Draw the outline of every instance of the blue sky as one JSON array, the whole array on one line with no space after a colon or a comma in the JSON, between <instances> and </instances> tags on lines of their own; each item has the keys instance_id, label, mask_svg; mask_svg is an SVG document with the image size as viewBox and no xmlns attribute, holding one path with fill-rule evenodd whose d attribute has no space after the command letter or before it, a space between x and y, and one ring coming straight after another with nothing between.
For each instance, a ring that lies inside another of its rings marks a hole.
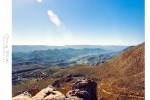
<instances>
[{"instance_id":1,"label":"blue sky","mask_svg":"<svg viewBox=\"0 0 150 100\"><path fill-rule=\"evenodd\" d=\"M36 0L12 0L12 35L13 45L90 45L136 45L141 43L145 41L145 30L144 32L145 26L145 18L144 13L145 11L144 0L86 0L42 0L40 3Z\"/></svg>"}]
</instances>

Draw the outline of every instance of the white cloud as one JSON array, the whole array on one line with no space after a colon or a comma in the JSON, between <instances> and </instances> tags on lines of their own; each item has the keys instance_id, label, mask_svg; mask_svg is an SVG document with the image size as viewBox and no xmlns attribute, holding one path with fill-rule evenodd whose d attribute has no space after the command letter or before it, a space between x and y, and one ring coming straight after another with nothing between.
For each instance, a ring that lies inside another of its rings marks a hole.
<instances>
[{"instance_id":1,"label":"white cloud","mask_svg":"<svg viewBox=\"0 0 150 100\"><path fill-rule=\"evenodd\" d=\"M61 24L61 22L59 20L57 15L55 14L50 10L48 10L48 14L50 17L50 19L56 26L60 26Z\"/></svg>"},{"instance_id":2,"label":"white cloud","mask_svg":"<svg viewBox=\"0 0 150 100\"><path fill-rule=\"evenodd\" d=\"M37 0L38 2L42 2L42 0Z\"/></svg>"}]
</instances>

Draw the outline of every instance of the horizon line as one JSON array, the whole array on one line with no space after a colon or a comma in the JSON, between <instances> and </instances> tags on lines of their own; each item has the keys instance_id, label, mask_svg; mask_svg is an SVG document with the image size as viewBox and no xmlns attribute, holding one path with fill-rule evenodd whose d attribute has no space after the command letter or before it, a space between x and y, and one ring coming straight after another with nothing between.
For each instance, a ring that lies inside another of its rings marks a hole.
<instances>
[{"instance_id":1,"label":"horizon line","mask_svg":"<svg viewBox=\"0 0 150 100\"><path fill-rule=\"evenodd\" d=\"M87 44L79 44L67 45L43 45L45 44L41 45L36 44L34 45L29 45L31 44L27 45L26 44L24 45L25 44L22 45L18 44L20 45L15 44L15 46L81 46L85 45L89 46L87 45L96 46L131 46L129 45L99 45ZM12 46L14 46L13 44Z\"/></svg>"}]
</instances>

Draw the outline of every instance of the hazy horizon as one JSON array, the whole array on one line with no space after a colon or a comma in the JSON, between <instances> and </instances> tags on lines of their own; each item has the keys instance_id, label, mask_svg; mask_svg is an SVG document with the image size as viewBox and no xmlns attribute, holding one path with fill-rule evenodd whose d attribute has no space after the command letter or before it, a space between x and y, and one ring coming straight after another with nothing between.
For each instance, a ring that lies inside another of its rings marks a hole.
<instances>
[{"instance_id":1,"label":"hazy horizon","mask_svg":"<svg viewBox=\"0 0 150 100\"><path fill-rule=\"evenodd\" d=\"M18 45L12 44L12 46L81 46L85 45L83 46L87 45L88 47L88 45L93 46L133 46L131 45L96 45L84 44L80 44L68 45L37 45L39 44L33 45L28 44L30 45L28 45L24 44L26 45ZM140 42L139 44L133 45L135 46L141 44ZM142 41L142 43L143 43L143 42Z\"/></svg>"},{"instance_id":2,"label":"hazy horizon","mask_svg":"<svg viewBox=\"0 0 150 100\"><path fill-rule=\"evenodd\" d=\"M38 0L13 0L12 3L12 45L43 45L54 46L77 45L125 45L123 46L137 45L145 42L145 5L145 0L125 0L119 1L121 0L108 0L110 1L100 0L91 1L89 0L85 1L77 0Z\"/></svg>"}]
</instances>

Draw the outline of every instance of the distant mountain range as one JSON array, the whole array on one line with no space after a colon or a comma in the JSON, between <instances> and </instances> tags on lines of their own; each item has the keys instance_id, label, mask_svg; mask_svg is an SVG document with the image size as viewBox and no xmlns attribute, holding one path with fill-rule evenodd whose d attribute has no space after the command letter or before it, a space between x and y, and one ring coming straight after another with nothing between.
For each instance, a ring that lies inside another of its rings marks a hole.
<instances>
[{"instance_id":1,"label":"distant mountain range","mask_svg":"<svg viewBox=\"0 0 150 100\"><path fill-rule=\"evenodd\" d=\"M108 45L104 46L100 45L73 45L59 46L53 46L39 45L12 45L12 52L29 52L37 50L46 50L51 49L52 50L57 49L61 50L59 49L68 49L66 48L79 49L89 48L93 49L98 48L106 50L119 51L127 47L128 46L116 45Z\"/></svg>"},{"instance_id":2,"label":"distant mountain range","mask_svg":"<svg viewBox=\"0 0 150 100\"><path fill-rule=\"evenodd\" d=\"M24 53L26 52L13 52L12 55L13 66L15 66L27 64L27 65L30 64L44 64L46 63L51 64L55 64L59 66L62 66L77 63L74 61L69 61L68 63L68 60L74 57L77 57L85 55L94 54L100 54L110 52L109 50L104 50L99 48L91 49L93 48L77 49L67 48L69 49L65 49L57 50L59 49L49 50L51 49L45 50L36 50L32 52Z\"/></svg>"},{"instance_id":3,"label":"distant mountain range","mask_svg":"<svg viewBox=\"0 0 150 100\"><path fill-rule=\"evenodd\" d=\"M96 66L109 60L117 56L122 52L132 48L135 46L130 46L125 48L121 47L123 46L114 46L115 47L119 49L122 48L120 51L111 50L107 48L107 49L94 48L94 45L93 48L76 49L71 48L63 49L54 49L40 50L36 50L28 52L12 52L12 64L13 68L15 66L37 64L50 64L50 66L64 66L80 64L86 64L92 66ZM44 48L44 46L35 46L36 47L31 50L36 49L43 49L39 47L42 47ZM21 48L23 46L18 46L18 48ZM31 47L29 46L25 47L27 46L24 47L29 48ZM76 47L78 47L77 44ZM32 47L34 47L34 46L30 46ZM114 47L112 46L110 46L110 47Z\"/></svg>"}]
</instances>

